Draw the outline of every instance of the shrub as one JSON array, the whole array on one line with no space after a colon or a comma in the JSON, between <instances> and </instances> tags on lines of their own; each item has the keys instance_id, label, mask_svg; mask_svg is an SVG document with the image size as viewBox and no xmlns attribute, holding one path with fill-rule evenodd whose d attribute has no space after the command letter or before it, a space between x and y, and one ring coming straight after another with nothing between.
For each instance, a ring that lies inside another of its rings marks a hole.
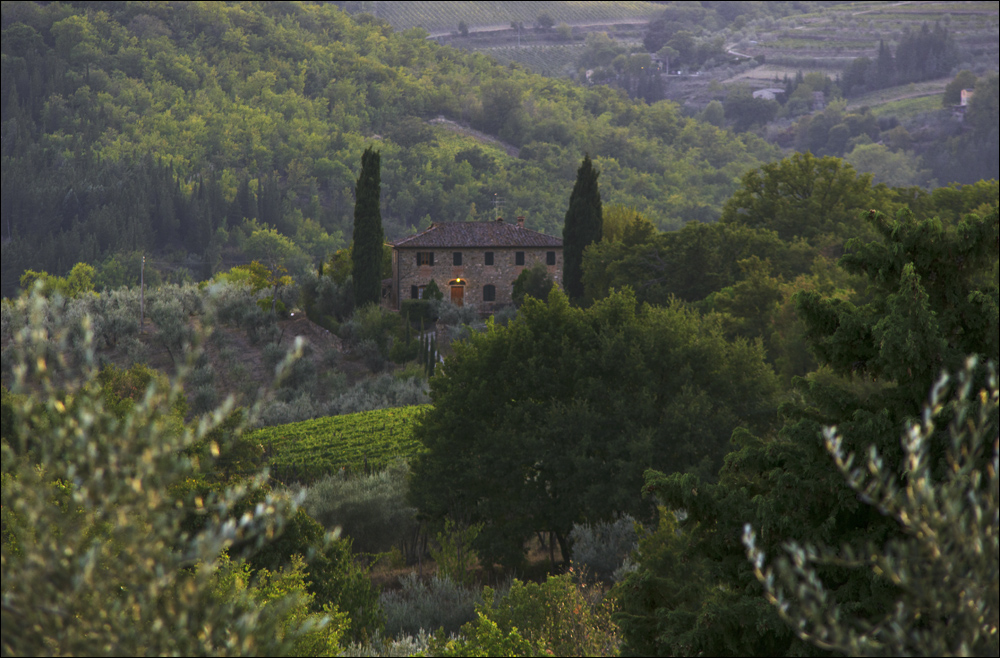
<instances>
[{"instance_id":1,"label":"shrub","mask_svg":"<svg viewBox=\"0 0 1000 658\"><path fill-rule=\"evenodd\" d=\"M426 299L408 299L401 302L401 306L400 315L409 319L410 322L416 324L423 322L428 325L437 320L437 315L436 306L434 300Z\"/></svg>"},{"instance_id":2,"label":"shrub","mask_svg":"<svg viewBox=\"0 0 1000 658\"><path fill-rule=\"evenodd\" d=\"M294 564L296 556L305 556L308 576L308 590L315 598L312 609L319 612L327 605L336 606L350 615L350 635L357 641L381 629L382 612L379 605L378 594L367 575L367 570L355 562L352 556L351 539L336 539L301 508L288 521L282 534L262 549L254 553L248 561L254 570L274 570L282 566Z\"/></svg>"},{"instance_id":3,"label":"shrub","mask_svg":"<svg viewBox=\"0 0 1000 658\"><path fill-rule=\"evenodd\" d=\"M333 332L333 327L343 321L351 315L354 309L353 298L353 280L348 280L345 284L339 285L332 277L319 275L311 271L300 278L301 300L302 306L310 320Z\"/></svg>"},{"instance_id":4,"label":"shrub","mask_svg":"<svg viewBox=\"0 0 1000 658\"><path fill-rule=\"evenodd\" d=\"M350 477L330 475L311 486L306 494L303 504L312 517L330 530L340 526L343 533L352 538L355 547L359 552L372 554L385 552L398 545L405 553L412 555L418 526L415 517L416 510L406 503L408 469L404 463L375 474Z\"/></svg>"},{"instance_id":5,"label":"shrub","mask_svg":"<svg viewBox=\"0 0 1000 658\"><path fill-rule=\"evenodd\" d=\"M447 325L467 325L475 323L479 320L479 315L475 308L468 306L456 306L449 301L441 300L433 302L434 309L440 323Z\"/></svg>"},{"instance_id":6,"label":"shrub","mask_svg":"<svg viewBox=\"0 0 1000 658\"><path fill-rule=\"evenodd\" d=\"M478 524L466 527L461 527L450 518L446 520L443 532L437 533L436 538L438 549L431 549L431 554L438 567L439 574L466 586L471 585L474 575L471 571L478 562L478 557L472 547L484 524Z\"/></svg>"},{"instance_id":7,"label":"shrub","mask_svg":"<svg viewBox=\"0 0 1000 658\"><path fill-rule=\"evenodd\" d=\"M546 301L550 290L554 284L553 280L544 264L538 262L531 267L523 270L514 281L512 292L512 300L515 306L519 307L523 304L525 297L529 295L542 301Z\"/></svg>"},{"instance_id":8,"label":"shrub","mask_svg":"<svg viewBox=\"0 0 1000 658\"><path fill-rule=\"evenodd\" d=\"M194 335L187 321L188 317L181 299L165 295L156 297L149 305L149 317L157 328L156 338L168 351L175 364L179 364L182 357L187 347L191 345Z\"/></svg>"},{"instance_id":9,"label":"shrub","mask_svg":"<svg viewBox=\"0 0 1000 658\"><path fill-rule=\"evenodd\" d=\"M618 646L617 628L611 620L613 601L598 597L592 601L582 586L576 586L568 575L550 576L544 584L523 583L515 579L506 595L500 596L487 586L483 593L484 603L476 606L477 620L462 627L462 637L448 641L441 632L436 634L427 652L433 655L539 655L550 654L563 656L578 655L616 655Z\"/></svg>"},{"instance_id":10,"label":"shrub","mask_svg":"<svg viewBox=\"0 0 1000 658\"><path fill-rule=\"evenodd\" d=\"M190 396L191 411L195 414L202 414L207 413L214 409L218 402L218 392L212 383L207 383L199 386L196 386Z\"/></svg>"},{"instance_id":11,"label":"shrub","mask_svg":"<svg viewBox=\"0 0 1000 658\"><path fill-rule=\"evenodd\" d=\"M303 393L287 401L275 400L264 405L255 424L256 427L267 427L286 424L315 418L326 415L326 410L322 405L317 403L309 393Z\"/></svg>"},{"instance_id":12,"label":"shrub","mask_svg":"<svg viewBox=\"0 0 1000 658\"><path fill-rule=\"evenodd\" d=\"M262 362L268 369L273 370L284 358L287 350L276 343L268 343L263 348L261 354Z\"/></svg>"},{"instance_id":13,"label":"shrub","mask_svg":"<svg viewBox=\"0 0 1000 658\"><path fill-rule=\"evenodd\" d=\"M493 315L494 323L499 326L507 326L509 322L515 318L517 314L517 308L514 306L505 306Z\"/></svg>"},{"instance_id":14,"label":"shrub","mask_svg":"<svg viewBox=\"0 0 1000 658\"><path fill-rule=\"evenodd\" d=\"M401 578L401 590L384 592L381 596L381 604L386 616L385 630L390 636L413 635L442 628L445 633L457 633L462 625L474 620L476 605L482 603L482 594L478 590L464 587L447 578L433 577L426 583L420 581L416 574L411 573Z\"/></svg>"},{"instance_id":15,"label":"shrub","mask_svg":"<svg viewBox=\"0 0 1000 658\"><path fill-rule=\"evenodd\" d=\"M431 279L424 289L423 294L423 299L434 300L441 300L444 296L433 278Z\"/></svg>"},{"instance_id":16,"label":"shrub","mask_svg":"<svg viewBox=\"0 0 1000 658\"><path fill-rule=\"evenodd\" d=\"M426 382L415 378L402 381L389 374L383 374L360 382L333 402L328 409L330 415L345 414L378 409L426 404L429 402Z\"/></svg>"},{"instance_id":17,"label":"shrub","mask_svg":"<svg viewBox=\"0 0 1000 658\"><path fill-rule=\"evenodd\" d=\"M29 330L10 356L16 366L9 417L4 417L2 500L4 519L0 581L4 608L0 639L4 655L80 654L169 654L202 655L233 652L233 647L249 647L268 655L278 655L298 648L320 620L296 614L295 583L267 588L267 601L223 587L211 573L226 569L222 551L236 540L253 547L279 528L293 504L280 497L267 497L259 508L249 510L238 525L224 523L230 509L243 493L227 489L202 501L203 528L195 533L181 530L187 513L169 493L171 487L197 475L194 462L184 451L204 438L225 418L221 410L189 428L171 421L182 395L180 381L165 383L154 377L121 420L105 406L105 393L94 367L93 344L84 337L80 362L65 358L74 330L48 316L46 301L33 296L26 304ZM24 448L28 436L37 443L30 455Z\"/></svg>"},{"instance_id":18,"label":"shrub","mask_svg":"<svg viewBox=\"0 0 1000 658\"><path fill-rule=\"evenodd\" d=\"M368 641L361 643L351 643L338 655L346 657L359 657L364 658L373 657L397 657L402 658L412 656L425 655L431 639L430 633L421 632L415 635L401 635L395 638L389 637L384 637L380 634L376 634Z\"/></svg>"},{"instance_id":19,"label":"shrub","mask_svg":"<svg viewBox=\"0 0 1000 658\"><path fill-rule=\"evenodd\" d=\"M572 543L572 560L574 567L599 580L606 581L611 580L614 575L623 565L631 553L638 545L638 535L635 529L635 520L626 513L613 522L601 522L593 524L575 524L569 536Z\"/></svg>"},{"instance_id":20,"label":"shrub","mask_svg":"<svg viewBox=\"0 0 1000 658\"><path fill-rule=\"evenodd\" d=\"M395 363L399 364L414 360L418 358L420 351L420 341L411 337L409 341L405 340L395 340L389 352L389 358Z\"/></svg>"},{"instance_id":21,"label":"shrub","mask_svg":"<svg viewBox=\"0 0 1000 658\"><path fill-rule=\"evenodd\" d=\"M342 332L347 331L341 337L355 343L360 343L364 341L373 341L382 355L386 355L390 346L390 338L398 334L402 326L402 321L399 315L377 305L371 304L356 311L351 320L342 327Z\"/></svg>"},{"instance_id":22,"label":"shrub","mask_svg":"<svg viewBox=\"0 0 1000 658\"><path fill-rule=\"evenodd\" d=\"M360 341L357 345L356 350L367 368L374 373L379 373L383 371L387 364L387 360L385 356L386 350L381 349L375 340L366 339Z\"/></svg>"}]
</instances>

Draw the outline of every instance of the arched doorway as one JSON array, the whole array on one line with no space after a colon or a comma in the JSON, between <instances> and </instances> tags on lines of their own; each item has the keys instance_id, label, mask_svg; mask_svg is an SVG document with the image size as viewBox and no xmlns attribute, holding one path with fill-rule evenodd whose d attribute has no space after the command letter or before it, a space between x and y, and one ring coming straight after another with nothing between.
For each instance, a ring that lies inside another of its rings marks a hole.
<instances>
[{"instance_id":1,"label":"arched doorway","mask_svg":"<svg viewBox=\"0 0 1000 658\"><path fill-rule=\"evenodd\" d=\"M457 306L464 306L464 300L465 280L461 279L456 279L449 282L451 293L450 297L451 303Z\"/></svg>"}]
</instances>

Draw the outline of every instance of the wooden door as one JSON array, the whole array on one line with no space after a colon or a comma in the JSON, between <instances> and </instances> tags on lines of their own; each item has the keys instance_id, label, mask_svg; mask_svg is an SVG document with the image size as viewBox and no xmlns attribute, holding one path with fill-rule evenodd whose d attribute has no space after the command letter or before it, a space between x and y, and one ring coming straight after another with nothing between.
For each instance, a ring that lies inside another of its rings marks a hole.
<instances>
[{"instance_id":1,"label":"wooden door","mask_svg":"<svg viewBox=\"0 0 1000 658\"><path fill-rule=\"evenodd\" d=\"M464 298L464 286L460 285L451 285L451 303L457 306L463 306Z\"/></svg>"}]
</instances>

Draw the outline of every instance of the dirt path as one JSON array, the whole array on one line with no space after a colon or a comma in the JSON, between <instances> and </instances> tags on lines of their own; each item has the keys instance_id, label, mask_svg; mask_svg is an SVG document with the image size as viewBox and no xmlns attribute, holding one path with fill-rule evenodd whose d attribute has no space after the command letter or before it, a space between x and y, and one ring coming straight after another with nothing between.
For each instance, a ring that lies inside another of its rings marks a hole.
<instances>
[{"instance_id":1,"label":"dirt path","mask_svg":"<svg viewBox=\"0 0 1000 658\"><path fill-rule=\"evenodd\" d=\"M504 142L492 136L482 132L448 119L442 116L436 118L429 120L428 123L441 126L447 130L475 138L478 141L498 146L504 150L510 156L515 158L519 156L519 148Z\"/></svg>"}]
</instances>

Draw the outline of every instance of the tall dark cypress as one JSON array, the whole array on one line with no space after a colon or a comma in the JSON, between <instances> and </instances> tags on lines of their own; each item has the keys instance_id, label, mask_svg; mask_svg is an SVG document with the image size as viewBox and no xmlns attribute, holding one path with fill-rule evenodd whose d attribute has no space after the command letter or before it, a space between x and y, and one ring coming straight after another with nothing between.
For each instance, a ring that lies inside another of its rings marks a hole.
<instances>
[{"instance_id":1,"label":"tall dark cypress","mask_svg":"<svg viewBox=\"0 0 1000 658\"><path fill-rule=\"evenodd\" d=\"M598 184L599 172L594 168L588 154L586 155L578 171L565 219L563 234L564 263L563 282L564 288L571 299L578 301L583 297L584 291L582 277L582 257L584 249L589 245L602 239L603 229L603 220L602 205Z\"/></svg>"},{"instance_id":2,"label":"tall dark cypress","mask_svg":"<svg viewBox=\"0 0 1000 658\"><path fill-rule=\"evenodd\" d=\"M380 209L380 153L369 147L362 156L362 165L356 188L352 258L355 305L359 308L368 304L379 304L381 296L381 273L384 237Z\"/></svg>"}]
</instances>

